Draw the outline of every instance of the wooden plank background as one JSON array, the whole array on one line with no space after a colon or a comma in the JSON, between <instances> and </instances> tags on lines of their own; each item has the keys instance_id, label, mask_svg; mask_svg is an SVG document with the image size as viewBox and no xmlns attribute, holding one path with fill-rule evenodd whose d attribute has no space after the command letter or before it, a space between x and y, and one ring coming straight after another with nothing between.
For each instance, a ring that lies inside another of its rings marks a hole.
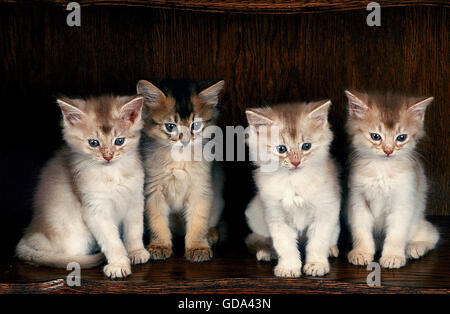
<instances>
[{"instance_id":1,"label":"wooden plank background","mask_svg":"<svg viewBox=\"0 0 450 314\"><path fill-rule=\"evenodd\" d=\"M219 0L80 0L76 2L83 6L121 6L146 7L192 11L200 12L229 13L261 14L288 14L307 13L332 12L361 9L365 9L370 1L346 0L225 0L227 1ZM429 6L450 7L448 0L377 0L376 2L384 8L394 7L417 6ZM67 6L68 1L64 0L33 0L34 3L53 5ZM24 2L21 0L0 0L0 3L19 3Z\"/></svg>"},{"instance_id":2,"label":"wooden plank background","mask_svg":"<svg viewBox=\"0 0 450 314\"><path fill-rule=\"evenodd\" d=\"M63 6L6 4L0 2L0 98L3 121L0 125L0 131L4 138L0 162L3 166L0 185L1 223L18 230L25 226L30 216L31 197L39 170L45 161L60 144L59 111L54 102L54 94L61 93L86 95L104 92L125 93L135 92L135 83L140 79L155 80L168 77L189 77L194 79L223 78L226 82L221 125L245 124L244 108L259 103L330 98L333 102L330 118L335 132L333 152L345 168L348 143L342 128L346 118L344 88L391 90L419 95L433 95L435 99L426 116L427 137L420 147L430 183L430 189L427 213L434 215L449 215L450 174L449 153L449 9L443 6L422 7L382 8L382 27L367 27L366 22L367 11L363 9L350 11L314 14L263 15L249 14L222 14L160 9L117 6L88 6L82 8L81 27L67 27L66 21L67 12ZM238 220L244 226L243 211L253 190L250 178L250 167L247 163L229 162L227 166L227 217Z\"/></svg>"}]
</instances>

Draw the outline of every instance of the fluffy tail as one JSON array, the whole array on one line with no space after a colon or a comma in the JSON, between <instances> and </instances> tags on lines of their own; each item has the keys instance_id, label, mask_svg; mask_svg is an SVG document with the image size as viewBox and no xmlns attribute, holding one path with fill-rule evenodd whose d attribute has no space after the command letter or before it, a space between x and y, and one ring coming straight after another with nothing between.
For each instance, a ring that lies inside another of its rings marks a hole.
<instances>
[{"instance_id":1,"label":"fluffy tail","mask_svg":"<svg viewBox=\"0 0 450 314\"><path fill-rule=\"evenodd\" d=\"M248 248L250 253L256 253L261 250L265 250L269 251L273 250L272 240L268 237L264 237L260 235L255 233L251 233L246 237L245 242Z\"/></svg>"},{"instance_id":2,"label":"fluffy tail","mask_svg":"<svg viewBox=\"0 0 450 314\"><path fill-rule=\"evenodd\" d=\"M80 265L81 269L85 269L92 268L98 266L103 263L105 259L104 255L100 253L89 255L67 256L63 256L60 254L54 252L37 250L29 246L22 240L21 240L17 246L16 251L16 256L22 261L31 264L51 267L56 268L61 268L66 269L68 264L72 262L76 262Z\"/></svg>"},{"instance_id":3,"label":"fluffy tail","mask_svg":"<svg viewBox=\"0 0 450 314\"><path fill-rule=\"evenodd\" d=\"M246 238L245 242L248 248L250 253L255 254L258 261L268 261L276 259L277 255L273 247L272 240L271 238L262 236L255 233L250 233Z\"/></svg>"}]
</instances>

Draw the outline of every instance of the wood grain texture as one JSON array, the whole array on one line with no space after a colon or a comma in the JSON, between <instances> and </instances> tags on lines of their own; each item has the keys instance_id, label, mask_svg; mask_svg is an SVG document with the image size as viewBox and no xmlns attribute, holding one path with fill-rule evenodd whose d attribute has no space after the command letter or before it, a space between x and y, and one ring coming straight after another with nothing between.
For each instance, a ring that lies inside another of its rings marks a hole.
<instances>
[{"instance_id":1,"label":"wood grain texture","mask_svg":"<svg viewBox=\"0 0 450 314\"><path fill-rule=\"evenodd\" d=\"M408 261L406 267L396 270L381 270L381 287L369 287L366 283L366 278L370 272L364 267L353 266L347 262L346 256L350 248L348 235L344 232L339 241L340 256L336 259L330 259L330 273L321 278L305 276L297 279L277 278L273 276L273 268L276 263L257 262L254 256L248 253L243 243L243 238L223 243L214 250L215 258L210 262L199 264L187 262L183 257L182 243L176 243L174 257L166 261L152 262L142 265L133 266L133 273L129 278L118 280L109 280L102 275L101 268L81 271L81 287L70 287L64 282L69 271L37 267L21 263L10 257L0 256L0 293L81 293L85 294L106 293L262 293L266 294L281 293L390 293L450 293L450 271L447 265L450 263L450 218L431 217L431 221L439 226L442 236L437 248L420 260Z\"/></svg>"},{"instance_id":2,"label":"wood grain texture","mask_svg":"<svg viewBox=\"0 0 450 314\"><path fill-rule=\"evenodd\" d=\"M307 13L330 12L365 9L370 1L336 0L293 1L291 0L233 0L229 1L209 0L79 0L78 3L82 6L129 6L184 10L190 11L216 13L234 13L257 14L288 14ZM418 0L403 0L399 1L387 0L377 0L382 8L413 6L437 6L448 7L449 3L445 0L424 1ZM67 6L68 1L60 0L38 0L32 2L44 4L53 4L63 6ZM19 3L24 1L8 0L0 0L0 2L11 3Z\"/></svg>"}]
</instances>

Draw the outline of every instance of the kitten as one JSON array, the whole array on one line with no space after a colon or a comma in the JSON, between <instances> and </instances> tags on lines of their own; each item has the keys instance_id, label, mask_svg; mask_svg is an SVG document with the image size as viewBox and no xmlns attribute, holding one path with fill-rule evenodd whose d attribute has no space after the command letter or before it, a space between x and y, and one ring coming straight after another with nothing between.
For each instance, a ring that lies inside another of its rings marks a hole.
<instances>
[{"instance_id":1,"label":"kitten","mask_svg":"<svg viewBox=\"0 0 450 314\"><path fill-rule=\"evenodd\" d=\"M254 178L259 192L250 203L245 213L249 226L253 233L247 237L246 242L251 251L256 251L257 260L268 260L278 257L278 263L274 270L275 276L286 277L300 277L302 264L297 245L297 239L305 230L307 235L306 252L306 263L303 270L306 275L321 276L329 272L328 255L337 257L338 253L337 242L339 234L340 191L337 178L337 169L329 154L329 146L333 138L327 119L330 101L321 101L305 104L285 104L270 108L247 109L246 113L251 129L248 140L251 155L255 155L254 150L259 149L261 160L276 161L278 169L271 171L261 171L263 162L256 160L256 165L260 167L254 171ZM275 134L279 130L279 137Z\"/></svg>"},{"instance_id":2,"label":"kitten","mask_svg":"<svg viewBox=\"0 0 450 314\"><path fill-rule=\"evenodd\" d=\"M417 143L424 135L424 117L427 106L432 102L433 98L415 98L389 94L383 95L362 93L355 91L345 91L349 104L349 117L346 129L350 135L354 152L349 180L348 220L353 238L353 249L348 255L349 262L356 265L366 265L373 260L376 249L373 235L381 233L385 235L380 262L381 266L387 268L398 268L405 265L406 257L417 259L436 246L439 236L437 231L424 217L427 185L424 170L414 151Z\"/></svg>"},{"instance_id":3,"label":"kitten","mask_svg":"<svg viewBox=\"0 0 450 314\"><path fill-rule=\"evenodd\" d=\"M31 223L16 248L17 256L23 261L35 264L59 268L66 268L69 262L78 262L82 268L90 268L102 264L105 255L108 263L103 269L105 275L112 278L118 278L127 276L132 273L130 265L148 262L149 254L143 246L144 172L138 152L138 146L142 125L141 112L143 104L142 96L125 97L102 96L97 98L79 99L62 98L57 100L63 115L62 125L65 144L46 165L41 174L34 200L34 214ZM119 227L123 227L124 244L119 233ZM103 253L93 254L99 247Z\"/></svg>"},{"instance_id":4,"label":"kitten","mask_svg":"<svg viewBox=\"0 0 450 314\"><path fill-rule=\"evenodd\" d=\"M219 112L217 107L220 93L225 85L223 80L211 85L207 85L187 80L169 80L158 83L158 87L142 79L137 85L137 91L144 96L144 101L148 114L145 123L144 132L147 136L144 145L146 180L145 194L147 198L146 203L146 212L151 233L151 242L148 248L153 260L168 259L172 254L172 231L179 234L185 234L185 258L192 262L203 262L211 259L213 254L210 245L217 241L218 235L216 228L224 205L222 196L223 178L217 163L204 160L180 160L173 155L175 149L187 150L203 148L205 128L214 124ZM181 220L185 225L185 232L178 222Z\"/></svg>"}]
</instances>

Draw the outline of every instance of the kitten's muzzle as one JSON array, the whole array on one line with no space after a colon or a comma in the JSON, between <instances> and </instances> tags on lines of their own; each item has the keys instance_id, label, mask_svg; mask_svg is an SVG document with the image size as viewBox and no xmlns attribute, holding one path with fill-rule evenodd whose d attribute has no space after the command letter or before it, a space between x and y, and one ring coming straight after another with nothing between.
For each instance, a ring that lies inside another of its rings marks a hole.
<instances>
[{"instance_id":1,"label":"kitten's muzzle","mask_svg":"<svg viewBox=\"0 0 450 314\"><path fill-rule=\"evenodd\" d=\"M387 148L383 149L383 150L387 157L388 157L393 153L393 149L385 149Z\"/></svg>"},{"instance_id":2,"label":"kitten's muzzle","mask_svg":"<svg viewBox=\"0 0 450 314\"><path fill-rule=\"evenodd\" d=\"M111 154L105 155L107 154L103 155L103 157L108 163L112 160L113 156L113 154Z\"/></svg>"},{"instance_id":3,"label":"kitten's muzzle","mask_svg":"<svg viewBox=\"0 0 450 314\"><path fill-rule=\"evenodd\" d=\"M186 146L190 143L191 139L191 135L189 131L185 132L180 132L178 136L179 141L183 144L182 145Z\"/></svg>"}]
</instances>

